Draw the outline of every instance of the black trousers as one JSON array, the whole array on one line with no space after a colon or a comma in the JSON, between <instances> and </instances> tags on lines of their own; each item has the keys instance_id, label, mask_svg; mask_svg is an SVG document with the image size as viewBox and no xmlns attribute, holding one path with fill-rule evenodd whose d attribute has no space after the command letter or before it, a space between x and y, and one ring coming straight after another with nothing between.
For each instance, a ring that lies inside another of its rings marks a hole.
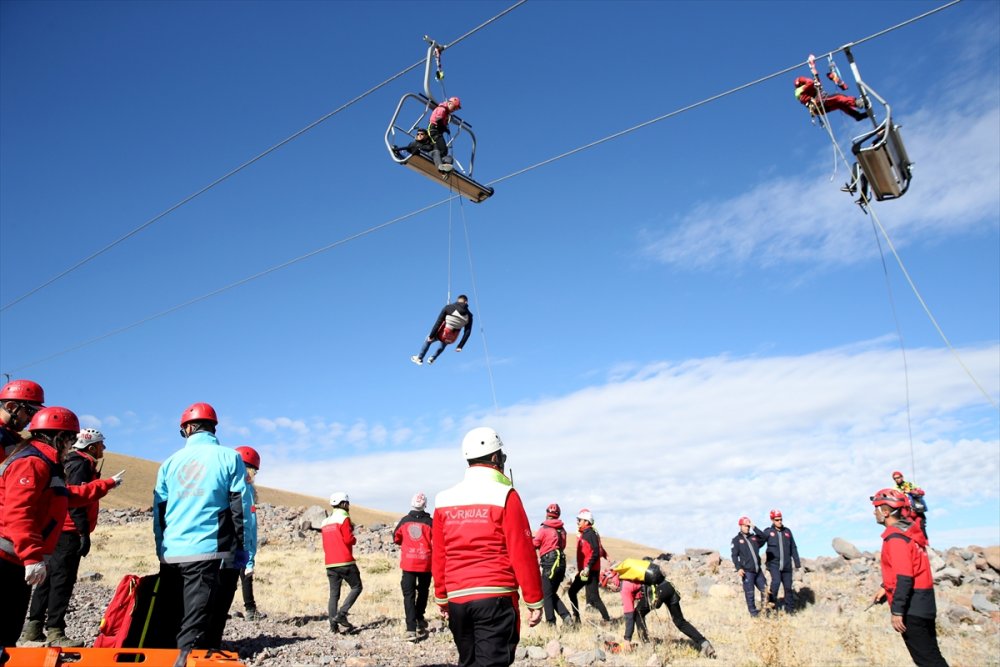
<instances>
[{"instance_id":1,"label":"black trousers","mask_svg":"<svg viewBox=\"0 0 1000 667\"><path fill-rule=\"evenodd\" d=\"M541 560L542 587L545 621L554 624L556 614L565 619L570 616L570 612L558 596L558 589L565 577L565 556L560 556L558 566L554 557L549 557L547 553Z\"/></svg>"},{"instance_id":2,"label":"black trousers","mask_svg":"<svg viewBox=\"0 0 1000 667\"><path fill-rule=\"evenodd\" d=\"M436 153L437 159L434 161L440 166L440 162L451 162L451 160L444 160L448 155L449 149L443 132L439 131L436 125L430 125L428 129L428 134L434 146L432 153L432 158Z\"/></svg>"},{"instance_id":3,"label":"black trousers","mask_svg":"<svg viewBox=\"0 0 1000 667\"><path fill-rule=\"evenodd\" d=\"M14 647L22 631L29 604L31 593L31 588L25 581L25 567L0 558L0 589L3 599L0 603L0 647Z\"/></svg>"},{"instance_id":4,"label":"black trousers","mask_svg":"<svg viewBox=\"0 0 1000 667\"><path fill-rule=\"evenodd\" d=\"M568 592L569 597L574 616L578 619L580 618L580 612L577 595L580 590L586 587L586 602L601 614L603 620L608 621L610 617L606 607L600 597L599 592L599 577L597 572L591 572L586 582L577 574L570 586Z\"/></svg>"},{"instance_id":5,"label":"black trousers","mask_svg":"<svg viewBox=\"0 0 1000 667\"><path fill-rule=\"evenodd\" d=\"M253 612L257 610L253 589L253 576L247 576L245 568L239 571L239 576L244 604L245 612Z\"/></svg>"},{"instance_id":6,"label":"black trousers","mask_svg":"<svg viewBox=\"0 0 1000 667\"><path fill-rule=\"evenodd\" d=\"M233 568L223 568L219 572L218 585L212 599L211 612L205 639L205 643L207 647L216 649L220 648L230 608L234 599L239 579L240 571Z\"/></svg>"},{"instance_id":7,"label":"black trousers","mask_svg":"<svg viewBox=\"0 0 1000 667\"><path fill-rule=\"evenodd\" d=\"M760 590L764 594L766 590L766 582L763 573L759 571L755 572L745 571L742 581L743 588L745 595L748 610L752 616L756 616L760 613L756 606L756 590Z\"/></svg>"},{"instance_id":8,"label":"black trousers","mask_svg":"<svg viewBox=\"0 0 1000 667\"><path fill-rule=\"evenodd\" d=\"M42 622L44 627L65 629L66 625L65 617L77 578L81 558L79 551L82 539L80 533L73 531L62 531L54 551L48 563L48 575L44 582L34 588L28 615L28 620Z\"/></svg>"},{"instance_id":9,"label":"black trousers","mask_svg":"<svg viewBox=\"0 0 1000 667\"><path fill-rule=\"evenodd\" d=\"M777 609L790 613L794 613L794 602L792 586L792 571L779 571L778 567L768 565L768 571L770 578L769 600L775 603ZM784 600L782 601L778 596L779 587L783 587L784 591Z\"/></svg>"},{"instance_id":10,"label":"black trousers","mask_svg":"<svg viewBox=\"0 0 1000 667\"><path fill-rule=\"evenodd\" d=\"M215 648L208 643L214 600L219 588L221 560L215 559L188 563L168 564L161 564L160 575L160 590L175 594L180 592L182 609L179 631L177 637L177 649L202 649Z\"/></svg>"},{"instance_id":11,"label":"black trousers","mask_svg":"<svg viewBox=\"0 0 1000 667\"><path fill-rule=\"evenodd\" d=\"M908 615L904 619L904 623L907 629L902 635L903 639L913 661L917 667L949 667L939 650L936 634L936 624L935 619L930 619Z\"/></svg>"},{"instance_id":12,"label":"black trousers","mask_svg":"<svg viewBox=\"0 0 1000 667\"><path fill-rule=\"evenodd\" d=\"M430 572L416 572L403 570L401 581L406 627L406 631L413 632L417 629L417 620L423 621L429 594L429 588L432 576Z\"/></svg>"},{"instance_id":13,"label":"black trousers","mask_svg":"<svg viewBox=\"0 0 1000 667\"><path fill-rule=\"evenodd\" d=\"M514 601L511 597L504 596L482 599L464 603L450 602L448 606L450 628L459 653L459 667L507 667L513 663L519 639L519 617Z\"/></svg>"},{"instance_id":14,"label":"black trousers","mask_svg":"<svg viewBox=\"0 0 1000 667\"><path fill-rule=\"evenodd\" d=\"M667 605L672 621L676 628L700 646L706 639L690 622L685 619L679 602L675 602Z\"/></svg>"},{"instance_id":15,"label":"black trousers","mask_svg":"<svg viewBox=\"0 0 1000 667\"><path fill-rule=\"evenodd\" d=\"M329 567L327 571L330 590L328 608L329 617L332 628L337 617L346 617L355 602L363 589L359 568L355 562L345 566ZM350 588L349 592L342 605L338 609L341 589L341 582L347 583Z\"/></svg>"}]
</instances>

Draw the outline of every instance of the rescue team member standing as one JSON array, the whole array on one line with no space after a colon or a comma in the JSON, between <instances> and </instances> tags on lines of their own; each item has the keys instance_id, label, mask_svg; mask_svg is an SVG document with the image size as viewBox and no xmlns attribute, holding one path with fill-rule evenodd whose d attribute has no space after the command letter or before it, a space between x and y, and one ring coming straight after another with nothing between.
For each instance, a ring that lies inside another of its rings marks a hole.
<instances>
[{"instance_id":1,"label":"rescue team member standing","mask_svg":"<svg viewBox=\"0 0 1000 667\"><path fill-rule=\"evenodd\" d=\"M529 523L520 498L508 477L503 474L506 457L500 437L492 428L480 427L468 432L462 441L462 454L468 465L463 481L437 495L434 515L432 568L436 601L447 620L458 650L460 667L505 667L512 664L519 639L519 587L529 610L529 626L536 626L541 620L543 606L540 574L532 542Z\"/></svg>"},{"instance_id":2,"label":"rescue team member standing","mask_svg":"<svg viewBox=\"0 0 1000 667\"><path fill-rule=\"evenodd\" d=\"M798 569L801 565L795 541L790 530L783 525L783 518L781 512L775 509L770 512L772 524L765 532L755 528L755 534L766 542L766 564L770 577L770 600L774 602L778 611L783 609L787 613L794 613L794 602L792 586L793 566ZM778 599L779 586L784 588L784 601Z\"/></svg>"},{"instance_id":3,"label":"rescue team member standing","mask_svg":"<svg viewBox=\"0 0 1000 667\"><path fill-rule=\"evenodd\" d=\"M22 441L19 434L28 425L34 414L43 407L44 399L44 393L42 387L33 381L20 379L8 382L0 390L0 464Z\"/></svg>"},{"instance_id":4,"label":"rescue team member standing","mask_svg":"<svg viewBox=\"0 0 1000 667\"><path fill-rule=\"evenodd\" d=\"M561 520L561 509L557 503L551 503L546 510L546 517L533 538L533 544L538 551L541 570L545 620L551 625L556 625L555 616L557 612L565 624L572 625L573 619L569 611L558 596L558 589L565 577L566 565L565 549L568 535Z\"/></svg>"},{"instance_id":5,"label":"rescue team member standing","mask_svg":"<svg viewBox=\"0 0 1000 667\"><path fill-rule=\"evenodd\" d=\"M80 561L89 554L91 546L90 536L98 521L99 501L95 500L84 506L70 509L49 564L50 575L34 589L27 623L21 641L46 641L52 646L79 647L84 645L83 641L70 639L65 635L66 622L65 618L77 578ZM68 485L83 485L100 478L98 461L102 459L105 451L105 438L99 430L87 428L80 431L64 463L65 478Z\"/></svg>"},{"instance_id":6,"label":"rescue team member standing","mask_svg":"<svg viewBox=\"0 0 1000 667\"><path fill-rule=\"evenodd\" d=\"M425 614L431 579L432 555L432 518L426 511L427 499L425 493L419 492L411 498L411 510L398 523L394 531L394 543L400 546L400 567L402 571L401 584L406 627L406 640L413 642L428 635Z\"/></svg>"},{"instance_id":7,"label":"rescue team member standing","mask_svg":"<svg viewBox=\"0 0 1000 667\"><path fill-rule=\"evenodd\" d=\"M360 572L353 555L353 546L357 540L353 531L353 524L349 516L350 501L347 492L333 492L330 498L330 503L333 508L332 514L324 520L321 527L326 566L330 590L328 605L329 622L331 631L337 633L341 629L349 633L357 629L347 620L348 613L363 589ZM342 582L346 582L350 588L349 592L342 605L338 608Z\"/></svg>"},{"instance_id":8,"label":"rescue team member standing","mask_svg":"<svg viewBox=\"0 0 1000 667\"><path fill-rule=\"evenodd\" d=\"M764 542L763 538L751 532L752 522L749 517L744 516L738 520L740 532L732 539L731 559L743 586L748 610L751 616L756 617L761 612L756 608L755 595L757 589L764 595L766 590L766 583L760 562L759 551Z\"/></svg>"},{"instance_id":9,"label":"rescue team member standing","mask_svg":"<svg viewBox=\"0 0 1000 667\"><path fill-rule=\"evenodd\" d=\"M218 418L213 407L206 403L194 403L182 413L180 434L186 439L185 447L167 458L159 468L153 494L153 527L157 554L161 562L160 589L180 595L180 625L176 639L180 651L176 665L183 667L192 649L209 648L212 600L219 592L219 574L224 560L231 558L235 568L245 567L249 550L254 546L248 518L252 509L252 495L246 483L246 468L238 453L221 445L215 434Z\"/></svg>"},{"instance_id":10,"label":"rescue team member standing","mask_svg":"<svg viewBox=\"0 0 1000 667\"><path fill-rule=\"evenodd\" d=\"M28 426L31 436L30 440L17 447L0 466L0 607L0 646L13 647L20 636L29 604L32 586L42 583L46 578L49 569L44 559L55 551L69 507L80 507L99 499L121 483L124 472L83 485L67 486L60 461L80 430L78 418L72 411L62 407L48 407L36 413Z\"/></svg>"},{"instance_id":11,"label":"rescue team member standing","mask_svg":"<svg viewBox=\"0 0 1000 667\"><path fill-rule=\"evenodd\" d=\"M252 538L246 547L247 561L243 568L236 567L233 556L224 560L219 575L219 588L213 599L211 618L206 643L213 648L220 648L226 624L238 584L242 580L244 602L246 611L246 620L256 620L258 616L253 596L252 585L253 569L257 540L256 490L252 483L260 464L260 456L253 448L243 446L235 448L246 468L246 481L253 500L250 512L246 518L248 533Z\"/></svg>"},{"instance_id":12,"label":"rescue team member standing","mask_svg":"<svg viewBox=\"0 0 1000 667\"><path fill-rule=\"evenodd\" d=\"M871 497L876 522L884 526L881 562L883 580L882 588L874 597L873 602L878 603L888 600L891 613L891 624L894 630L901 634L912 659L917 667L948 667L940 651L936 635L936 604L931 570L927 553L927 539L917 523L912 522L909 497L897 489L882 489Z\"/></svg>"},{"instance_id":13,"label":"rescue team member standing","mask_svg":"<svg viewBox=\"0 0 1000 667\"><path fill-rule=\"evenodd\" d=\"M610 621L610 616L599 594L599 585L601 558L607 556L598 533L593 527L594 521L593 516L589 509L584 508L576 515L579 533L577 543L577 564L578 572L570 586L568 594L576 623L581 622L581 618L577 595L580 590L586 587L586 602L600 613L605 622Z\"/></svg>"}]
</instances>

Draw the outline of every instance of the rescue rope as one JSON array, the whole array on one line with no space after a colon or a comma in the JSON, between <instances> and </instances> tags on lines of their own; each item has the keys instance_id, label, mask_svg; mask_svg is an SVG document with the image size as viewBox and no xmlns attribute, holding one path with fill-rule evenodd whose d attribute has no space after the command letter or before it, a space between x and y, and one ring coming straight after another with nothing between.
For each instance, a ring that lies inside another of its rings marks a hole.
<instances>
[{"instance_id":1,"label":"rescue rope","mask_svg":"<svg viewBox=\"0 0 1000 667\"><path fill-rule=\"evenodd\" d=\"M453 198L449 198L448 223L448 243L447 274L447 290L446 305L451 303L452 285L452 231L453 227L452 216L453 206L452 204ZM449 183L449 189L454 190Z\"/></svg>"},{"instance_id":2,"label":"rescue rope","mask_svg":"<svg viewBox=\"0 0 1000 667\"><path fill-rule=\"evenodd\" d=\"M343 238L224 286L124 326L12 369L12 374L124 332L250 282L327 251L386 228L449 202L454 196L449 197ZM806 62L800 62L788 67L617 132L518 170L487 183L493 185L513 178L673 117L742 91L801 68ZM850 46L870 41L958 4L961 0L953 0L948 3L854 42ZM452 46L527 1L522 0L500 14L453 42ZM8 307L45 287L80 265L77 265L4 307ZM822 55L840 53L846 47L842 47Z\"/></svg>"},{"instance_id":3,"label":"rescue rope","mask_svg":"<svg viewBox=\"0 0 1000 667\"><path fill-rule=\"evenodd\" d=\"M480 331L482 339L487 370L495 414L499 415L499 408L487 339L485 331L483 311L479 297L473 264L473 259L470 236L465 214L463 198L459 196L460 208L466 243L471 281L476 308L479 313Z\"/></svg>"},{"instance_id":4,"label":"rescue rope","mask_svg":"<svg viewBox=\"0 0 1000 667\"><path fill-rule=\"evenodd\" d=\"M421 59L362 93L236 167L118 238L90 254L56 275L1 307L0 312L4 311L47 287L149 227L173 212L270 154L301 136L324 122L425 63L425 59ZM519 0L517 2L491 18L468 31L442 49L455 46L524 4L528 0Z\"/></svg>"}]
</instances>

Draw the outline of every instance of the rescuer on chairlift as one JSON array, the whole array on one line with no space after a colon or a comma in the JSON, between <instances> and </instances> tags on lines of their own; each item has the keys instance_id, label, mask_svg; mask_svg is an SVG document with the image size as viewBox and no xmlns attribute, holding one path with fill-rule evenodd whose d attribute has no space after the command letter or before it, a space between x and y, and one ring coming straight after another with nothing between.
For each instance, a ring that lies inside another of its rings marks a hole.
<instances>
[{"instance_id":1,"label":"rescuer on chairlift","mask_svg":"<svg viewBox=\"0 0 1000 667\"><path fill-rule=\"evenodd\" d=\"M863 102L859 101L856 97L842 94L828 95L817 89L816 80L804 76L800 76L794 80L796 99L808 108L813 115L820 115L820 104L824 113L834 110L842 111L857 121L861 121L867 118L867 114L864 110Z\"/></svg>"},{"instance_id":2,"label":"rescuer on chairlift","mask_svg":"<svg viewBox=\"0 0 1000 667\"><path fill-rule=\"evenodd\" d=\"M439 171L448 172L453 170L452 158L448 154L448 146L443 134L450 134L449 125L451 114L461 108L460 98L452 97L437 105L430 117L428 131L430 138L434 145L431 155Z\"/></svg>"}]
</instances>

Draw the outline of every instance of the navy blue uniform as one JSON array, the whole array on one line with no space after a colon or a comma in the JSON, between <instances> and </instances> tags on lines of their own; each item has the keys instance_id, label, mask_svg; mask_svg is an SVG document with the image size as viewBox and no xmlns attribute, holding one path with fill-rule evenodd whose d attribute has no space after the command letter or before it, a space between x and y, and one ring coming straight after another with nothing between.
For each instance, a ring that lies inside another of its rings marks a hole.
<instances>
[{"instance_id":1,"label":"navy blue uniform","mask_svg":"<svg viewBox=\"0 0 1000 667\"><path fill-rule=\"evenodd\" d=\"M759 614L755 601L755 589L761 590L762 595L766 589L766 583L758 550L763 546L764 540L756 534L749 532L745 534L741 531L732 540L731 558L737 571L742 569L744 573L742 583L749 612L753 617Z\"/></svg>"},{"instance_id":2,"label":"navy blue uniform","mask_svg":"<svg viewBox=\"0 0 1000 667\"><path fill-rule=\"evenodd\" d=\"M777 609L792 613L794 609L794 603L792 587L792 565L800 569L801 564L794 538L789 528L783 526L779 528L773 525L762 531L755 527L755 534L766 542L766 566L771 579L769 599L776 604ZM784 600L778 600L779 587L784 588Z\"/></svg>"}]
</instances>

